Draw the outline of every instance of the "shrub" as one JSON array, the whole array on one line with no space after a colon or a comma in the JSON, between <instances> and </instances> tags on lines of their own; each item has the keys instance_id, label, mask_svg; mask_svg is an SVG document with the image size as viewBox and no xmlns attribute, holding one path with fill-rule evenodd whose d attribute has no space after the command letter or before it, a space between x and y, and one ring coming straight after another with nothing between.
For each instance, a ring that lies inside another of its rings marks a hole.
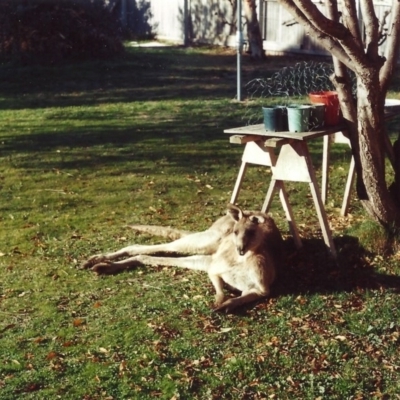
<instances>
[{"instance_id":1,"label":"shrub","mask_svg":"<svg viewBox=\"0 0 400 400\"><path fill-rule=\"evenodd\" d=\"M107 10L102 0L94 1L78 1L66 0L57 2L49 0L23 1L10 1L2 2L0 6L0 56L4 59L11 59L25 63L36 62L56 63L68 59L79 59L106 58L119 54L124 50L117 22Z\"/></svg>"}]
</instances>

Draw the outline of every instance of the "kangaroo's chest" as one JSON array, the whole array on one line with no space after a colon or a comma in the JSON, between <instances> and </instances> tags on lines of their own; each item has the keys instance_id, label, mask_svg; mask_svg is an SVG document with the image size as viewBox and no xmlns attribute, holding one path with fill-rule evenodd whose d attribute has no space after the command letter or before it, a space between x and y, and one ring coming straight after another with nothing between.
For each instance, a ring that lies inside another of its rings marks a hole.
<instances>
[{"instance_id":1,"label":"kangaroo's chest","mask_svg":"<svg viewBox=\"0 0 400 400\"><path fill-rule=\"evenodd\" d=\"M253 254L247 252L244 256L239 255L234 245L234 244L227 243L214 255L212 263L209 270L209 274L220 276L225 283L234 288L240 291L244 291L255 285L260 279L259 263L257 263Z\"/></svg>"}]
</instances>

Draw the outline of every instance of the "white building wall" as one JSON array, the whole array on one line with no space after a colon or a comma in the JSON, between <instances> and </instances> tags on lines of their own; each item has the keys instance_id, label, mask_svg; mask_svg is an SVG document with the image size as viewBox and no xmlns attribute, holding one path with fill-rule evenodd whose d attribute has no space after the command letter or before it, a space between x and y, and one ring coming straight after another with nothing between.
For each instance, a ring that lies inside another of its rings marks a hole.
<instances>
[{"instance_id":1,"label":"white building wall","mask_svg":"<svg viewBox=\"0 0 400 400\"><path fill-rule=\"evenodd\" d=\"M154 31L159 39L173 41L178 43L193 42L227 45L232 39L232 33L235 29L231 27L235 22L235 15L233 7L228 0L147 0L151 5L151 12L153 16L151 21Z\"/></svg>"},{"instance_id":2,"label":"white building wall","mask_svg":"<svg viewBox=\"0 0 400 400\"><path fill-rule=\"evenodd\" d=\"M151 6L152 19L150 21L155 33L156 33L157 38L184 44L185 36L185 23L184 19L185 11L185 4L188 0L150 0Z\"/></svg>"}]
</instances>

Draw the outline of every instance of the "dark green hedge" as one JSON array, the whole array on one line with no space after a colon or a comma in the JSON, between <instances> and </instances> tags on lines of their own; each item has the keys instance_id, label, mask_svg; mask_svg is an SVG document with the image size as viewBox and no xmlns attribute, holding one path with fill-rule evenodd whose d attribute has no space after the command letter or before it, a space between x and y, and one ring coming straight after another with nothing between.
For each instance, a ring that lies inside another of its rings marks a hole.
<instances>
[{"instance_id":1,"label":"dark green hedge","mask_svg":"<svg viewBox=\"0 0 400 400\"><path fill-rule=\"evenodd\" d=\"M3 60L8 59L25 63L36 62L56 63L66 60L77 60L99 58L108 58L123 52L122 38L118 23L106 8L102 0L95 1L85 0L78 1L68 0L55 1L51 0L3 0L0 4L0 56Z\"/></svg>"}]
</instances>

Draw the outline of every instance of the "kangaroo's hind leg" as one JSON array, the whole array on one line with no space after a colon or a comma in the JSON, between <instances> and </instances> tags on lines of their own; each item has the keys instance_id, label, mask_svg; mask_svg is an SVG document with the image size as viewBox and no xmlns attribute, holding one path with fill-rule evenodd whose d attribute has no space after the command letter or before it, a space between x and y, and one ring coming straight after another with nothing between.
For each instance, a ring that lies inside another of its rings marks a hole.
<instances>
[{"instance_id":1,"label":"kangaroo's hind leg","mask_svg":"<svg viewBox=\"0 0 400 400\"><path fill-rule=\"evenodd\" d=\"M169 243L153 245L131 245L114 252L92 256L85 262L81 266L82 269L93 269L94 266L101 263L106 264L118 259L140 255L170 254L178 257L183 256L199 254L213 254L217 249L221 239L221 233L213 230L208 230L206 231L189 234Z\"/></svg>"},{"instance_id":2,"label":"kangaroo's hind leg","mask_svg":"<svg viewBox=\"0 0 400 400\"><path fill-rule=\"evenodd\" d=\"M184 257L157 257L145 255L137 255L123 260L112 262L113 261L100 262L94 265L91 269L93 271L100 274L110 274L138 266L168 266L203 271L207 271L211 262L212 257L207 255L196 255Z\"/></svg>"}]
</instances>

